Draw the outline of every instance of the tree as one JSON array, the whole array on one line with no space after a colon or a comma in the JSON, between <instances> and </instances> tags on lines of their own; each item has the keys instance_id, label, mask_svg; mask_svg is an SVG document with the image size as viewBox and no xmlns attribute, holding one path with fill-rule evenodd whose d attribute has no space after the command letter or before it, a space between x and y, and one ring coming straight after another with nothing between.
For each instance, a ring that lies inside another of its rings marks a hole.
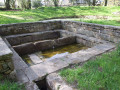
<instances>
[{"instance_id":1,"label":"tree","mask_svg":"<svg viewBox=\"0 0 120 90\"><path fill-rule=\"evenodd\" d=\"M27 3L27 9L31 9L31 0L28 0Z\"/></svg>"},{"instance_id":2,"label":"tree","mask_svg":"<svg viewBox=\"0 0 120 90\"><path fill-rule=\"evenodd\" d=\"M93 6L97 5L96 4L96 0L93 0Z\"/></svg>"},{"instance_id":3,"label":"tree","mask_svg":"<svg viewBox=\"0 0 120 90\"><path fill-rule=\"evenodd\" d=\"M90 7L93 3L92 4L91 0L85 0Z\"/></svg>"},{"instance_id":4,"label":"tree","mask_svg":"<svg viewBox=\"0 0 120 90\"><path fill-rule=\"evenodd\" d=\"M10 3L10 4L12 8L17 8L15 6L16 0L11 0Z\"/></svg>"},{"instance_id":5,"label":"tree","mask_svg":"<svg viewBox=\"0 0 120 90\"><path fill-rule=\"evenodd\" d=\"M5 5L6 9L9 9L7 10L11 9L10 4L10 0L4 0Z\"/></svg>"},{"instance_id":6,"label":"tree","mask_svg":"<svg viewBox=\"0 0 120 90\"><path fill-rule=\"evenodd\" d=\"M105 6L107 6L107 4L108 0L105 0Z\"/></svg>"},{"instance_id":7,"label":"tree","mask_svg":"<svg viewBox=\"0 0 120 90\"><path fill-rule=\"evenodd\" d=\"M18 2L21 4L21 8L26 9L31 9L31 0L22 0Z\"/></svg>"},{"instance_id":8,"label":"tree","mask_svg":"<svg viewBox=\"0 0 120 90\"><path fill-rule=\"evenodd\" d=\"M53 0L54 6L57 7L59 6L59 0Z\"/></svg>"}]
</instances>

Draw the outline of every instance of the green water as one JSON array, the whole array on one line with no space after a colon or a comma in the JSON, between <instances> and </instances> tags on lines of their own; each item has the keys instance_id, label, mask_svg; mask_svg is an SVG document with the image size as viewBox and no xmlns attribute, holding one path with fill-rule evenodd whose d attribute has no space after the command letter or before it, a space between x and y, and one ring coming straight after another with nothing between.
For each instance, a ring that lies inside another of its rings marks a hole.
<instances>
[{"instance_id":1,"label":"green water","mask_svg":"<svg viewBox=\"0 0 120 90\"><path fill-rule=\"evenodd\" d=\"M85 46L80 44L70 44L72 45L68 45L60 47L53 49L47 50L42 52L41 55L45 58L49 58L57 54L66 53L66 52L73 53L83 49L87 49L88 47ZM39 53L39 52L38 51L38 53Z\"/></svg>"},{"instance_id":2,"label":"green water","mask_svg":"<svg viewBox=\"0 0 120 90\"><path fill-rule=\"evenodd\" d=\"M56 48L48 50L41 52L42 51L34 53L35 54L42 60L45 61L47 57L48 58L52 57L57 54L67 53L65 52L72 53L77 52L77 51L86 49L89 48L85 46L80 44L70 44L72 45L68 45ZM29 66L34 65L34 64L31 60L28 55L26 55L22 57L23 59Z\"/></svg>"},{"instance_id":3,"label":"green water","mask_svg":"<svg viewBox=\"0 0 120 90\"><path fill-rule=\"evenodd\" d=\"M34 65L34 64L31 60L28 55L24 55L26 56L22 56L23 59L28 66L30 66Z\"/></svg>"}]
</instances>

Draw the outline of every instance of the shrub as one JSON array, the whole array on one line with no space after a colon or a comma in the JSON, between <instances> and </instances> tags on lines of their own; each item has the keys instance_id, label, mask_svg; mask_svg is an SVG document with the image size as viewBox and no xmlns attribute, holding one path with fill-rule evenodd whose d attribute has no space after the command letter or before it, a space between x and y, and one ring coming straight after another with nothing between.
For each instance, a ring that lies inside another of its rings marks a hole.
<instances>
[{"instance_id":1,"label":"shrub","mask_svg":"<svg viewBox=\"0 0 120 90\"><path fill-rule=\"evenodd\" d=\"M33 7L36 8L43 6L42 5L42 4L41 0L37 0L33 1Z\"/></svg>"}]
</instances>

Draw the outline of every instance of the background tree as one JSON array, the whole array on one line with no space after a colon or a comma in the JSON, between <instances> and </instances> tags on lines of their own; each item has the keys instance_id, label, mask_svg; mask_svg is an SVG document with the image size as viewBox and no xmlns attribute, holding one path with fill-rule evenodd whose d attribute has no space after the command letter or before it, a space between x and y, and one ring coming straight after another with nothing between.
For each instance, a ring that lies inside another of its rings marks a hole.
<instances>
[{"instance_id":1,"label":"background tree","mask_svg":"<svg viewBox=\"0 0 120 90\"><path fill-rule=\"evenodd\" d=\"M10 1L12 0L4 0L5 6L5 8L9 10L10 9L11 9L10 5Z\"/></svg>"},{"instance_id":2,"label":"background tree","mask_svg":"<svg viewBox=\"0 0 120 90\"><path fill-rule=\"evenodd\" d=\"M108 0L105 0L105 6L107 6Z\"/></svg>"},{"instance_id":3,"label":"background tree","mask_svg":"<svg viewBox=\"0 0 120 90\"><path fill-rule=\"evenodd\" d=\"M33 3L32 7L33 6L35 8L41 7L42 6L42 2L41 1L43 0L34 0Z\"/></svg>"},{"instance_id":4,"label":"background tree","mask_svg":"<svg viewBox=\"0 0 120 90\"><path fill-rule=\"evenodd\" d=\"M93 6L97 5L96 4L96 0L93 0Z\"/></svg>"},{"instance_id":5,"label":"background tree","mask_svg":"<svg viewBox=\"0 0 120 90\"><path fill-rule=\"evenodd\" d=\"M85 0L90 7L93 3L92 4L91 0Z\"/></svg>"},{"instance_id":6,"label":"background tree","mask_svg":"<svg viewBox=\"0 0 120 90\"><path fill-rule=\"evenodd\" d=\"M59 6L59 0L53 0L54 6L57 7Z\"/></svg>"},{"instance_id":7,"label":"background tree","mask_svg":"<svg viewBox=\"0 0 120 90\"><path fill-rule=\"evenodd\" d=\"M10 6L13 8L16 8L16 0L11 0L10 2Z\"/></svg>"},{"instance_id":8,"label":"background tree","mask_svg":"<svg viewBox=\"0 0 120 90\"><path fill-rule=\"evenodd\" d=\"M31 0L28 0L27 3L27 9L31 9Z\"/></svg>"},{"instance_id":9,"label":"background tree","mask_svg":"<svg viewBox=\"0 0 120 90\"><path fill-rule=\"evenodd\" d=\"M19 2L22 9L31 9L31 0L22 0L20 1Z\"/></svg>"}]
</instances>

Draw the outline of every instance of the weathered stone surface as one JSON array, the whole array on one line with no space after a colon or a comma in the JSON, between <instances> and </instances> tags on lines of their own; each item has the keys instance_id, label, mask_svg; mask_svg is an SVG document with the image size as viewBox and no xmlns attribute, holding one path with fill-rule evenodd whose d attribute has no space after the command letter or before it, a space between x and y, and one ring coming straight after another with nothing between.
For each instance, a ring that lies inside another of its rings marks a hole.
<instances>
[{"instance_id":1,"label":"weathered stone surface","mask_svg":"<svg viewBox=\"0 0 120 90\"><path fill-rule=\"evenodd\" d=\"M8 47L1 37L0 38L0 56L9 55L13 54L12 53L12 52ZM2 60L1 58L0 60ZM8 58L9 60L9 57Z\"/></svg>"},{"instance_id":2,"label":"weathered stone surface","mask_svg":"<svg viewBox=\"0 0 120 90\"><path fill-rule=\"evenodd\" d=\"M24 83L29 82L29 81L28 77L27 77L22 69L20 70L16 70L16 73L17 79L19 82L20 83Z\"/></svg>"},{"instance_id":3,"label":"weathered stone surface","mask_svg":"<svg viewBox=\"0 0 120 90\"><path fill-rule=\"evenodd\" d=\"M45 20L47 21L32 22L26 23L22 23L12 24L0 25L0 35L4 36L11 35L19 34L28 33L36 32L47 31L59 29L63 28L62 27L61 21L56 21L58 20L54 21L49 21Z\"/></svg>"},{"instance_id":4,"label":"weathered stone surface","mask_svg":"<svg viewBox=\"0 0 120 90\"><path fill-rule=\"evenodd\" d=\"M30 54L29 56L31 60L34 64L40 64L38 63L44 62L35 54Z\"/></svg>"},{"instance_id":5,"label":"weathered stone surface","mask_svg":"<svg viewBox=\"0 0 120 90\"><path fill-rule=\"evenodd\" d=\"M79 51L60 58L50 60L28 67L19 55L18 55L14 53L13 57L12 58L14 62L15 66L15 68L17 71L17 77L19 81L25 83L25 82L42 80L45 76L53 72L57 71L61 69L69 66L69 65L87 61L94 57L103 53L114 48L115 48L115 46L107 42L103 40L105 40L113 42L117 42L120 40L119 36L120 32L120 27L113 27L115 26L93 24L80 22L68 21L58 21L42 21L44 22L26 23L19 24L5 25L0 25L0 35L9 35L16 34L31 33L31 34L17 35L15 35L16 37L9 36L16 40L17 41L13 42L11 38L11 41L9 41L15 43L13 45L19 44L18 42L26 43L27 42L42 40L46 39L47 38L48 39L54 34L42 33L39 38L39 33L43 32L44 31L53 31L56 29L66 29L66 31L64 31L60 32L61 36L65 38L60 38L56 40L39 41L39 42L24 44L18 46L14 46L14 49L21 55L32 53L38 50L44 50L49 49L54 47L52 46L58 47L64 45L71 44L77 41L79 43L83 43L84 45L93 46L93 47L86 50ZM13 69L11 62L11 60L6 59L6 55L5 57L1 54L3 56L2 59L0 57L0 70L4 69L5 71L3 72L8 73L12 72L11 71L11 66ZM59 33L54 33L55 37L58 36ZM42 37L42 35L44 36L48 35L49 37ZM40 32L38 33L32 34L32 33L33 32ZM33 87L35 86L33 85L29 85ZM23 37L19 39L18 37L22 37L21 36ZM3 51L4 53L4 49L2 49ZM62 90L66 90L68 89L64 89ZM37 45L37 50L36 48ZM7 56L10 57L12 56Z\"/></svg>"},{"instance_id":6,"label":"weathered stone surface","mask_svg":"<svg viewBox=\"0 0 120 90\"><path fill-rule=\"evenodd\" d=\"M26 90L40 90L36 84L37 83L32 82L29 82L25 83L25 86Z\"/></svg>"},{"instance_id":7,"label":"weathered stone surface","mask_svg":"<svg viewBox=\"0 0 120 90\"><path fill-rule=\"evenodd\" d=\"M27 44L16 45L18 46L13 46L14 50L20 55L23 55L33 53L37 51L35 45L32 43L25 43Z\"/></svg>"},{"instance_id":8,"label":"weathered stone surface","mask_svg":"<svg viewBox=\"0 0 120 90\"><path fill-rule=\"evenodd\" d=\"M34 45L35 45L37 50L42 51L49 49L52 49L54 44L54 41L52 40L45 40L43 41L35 42Z\"/></svg>"},{"instance_id":9,"label":"weathered stone surface","mask_svg":"<svg viewBox=\"0 0 120 90\"><path fill-rule=\"evenodd\" d=\"M119 34L120 28L120 27L116 26L118 27L109 25L104 25L89 23L82 22L72 21L62 21L63 25L62 23L63 26L63 29L66 30L67 30L74 33L78 34L82 34L90 37L93 37L109 41L117 43L119 40L120 42L120 39L117 38L120 38Z\"/></svg>"},{"instance_id":10,"label":"weathered stone surface","mask_svg":"<svg viewBox=\"0 0 120 90\"><path fill-rule=\"evenodd\" d=\"M33 44L35 45L37 50L43 51L48 49L52 49L54 47L59 47L64 45L68 45L76 42L76 37L74 36L70 36L72 37L58 38L60 39L51 40L47 40L36 42Z\"/></svg>"},{"instance_id":11,"label":"weathered stone surface","mask_svg":"<svg viewBox=\"0 0 120 90\"><path fill-rule=\"evenodd\" d=\"M54 47L58 47L71 44L76 43L76 37L74 36L69 36L71 37L67 37L63 38L65 37L54 40L54 41L53 44L54 42Z\"/></svg>"},{"instance_id":12,"label":"weathered stone surface","mask_svg":"<svg viewBox=\"0 0 120 90\"><path fill-rule=\"evenodd\" d=\"M56 73L51 73L53 74L49 74L46 79L48 86L51 90L76 90L74 89L73 89L65 83L65 80L64 82L61 76L60 76Z\"/></svg>"},{"instance_id":13,"label":"weathered stone surface","mask_svg":"<svg viewBox=\"0 0 120 90\"><path fill-rule=\"evenodd\" d=\"M13 53L12 52L8 47L1 37L0 38L0 73L6 74L10 74L14 69L14 67L12 61L12 57Z\"/></svg>"},{"instance_id":14,"label":"weathered stone surface","mask_svg":"<svg viewBox=\"0 0 120 90\"><path fill-rule=\"evenodd\" d=\"M19 70L27 68L28 66L18 54L13 50L12 49L13 53L13 57L12 58L14 65L15 70Z\"/></svg>"},{"instance_id":15,"label":"weathered stone surface","mask_svg":"<svg viewBox=\"0 0 120 90\"><path fill-rule=\"evenodd\" d=\"M35 65L25 69L25 71L24 71L28 77L31 81L35 80L35 81L43 79L44 77L45 76L50 73L57 71L63 68L67 67L72 64L76 64L82 62L84 62L91 59L92 58L105 52L107 52L107 51L112 49L115 48L115 45L113 45L109 43L103 43L105 44L101 44L88 49L73 53L63 57L55 59L49 60L51 61L46 61L42 63Z\"/></svg>"},{"instance_id":16,"label":"weathered stone surface","mask_svg":"<svg viewBox=\"0 0 120 90\"><path fill-rule=\"evenodd\" d=\"M28 77L30 81L36 80L35 81L41 80L48 74L56 71L66 67L69 65L64 61L60 59L57 59L51 62L50 60L50 62L48 61L35 65L25 69L25 71L24 71Z\"/></svg>"},{"instance_id":17,"label":"weathered stone surface","mask_svg":"<svg viewBox=\"0 0 120 90\"><path fill-rule=\"evenodd\" d=\"M38 32L25 34L15 35L8 36L6 37L10 44L13 46L25 43L38 41L43 40L51 39L55 39L60 37L60 32L58 31L48 31L44 32Z\"/></svg>"}]
</instances>

